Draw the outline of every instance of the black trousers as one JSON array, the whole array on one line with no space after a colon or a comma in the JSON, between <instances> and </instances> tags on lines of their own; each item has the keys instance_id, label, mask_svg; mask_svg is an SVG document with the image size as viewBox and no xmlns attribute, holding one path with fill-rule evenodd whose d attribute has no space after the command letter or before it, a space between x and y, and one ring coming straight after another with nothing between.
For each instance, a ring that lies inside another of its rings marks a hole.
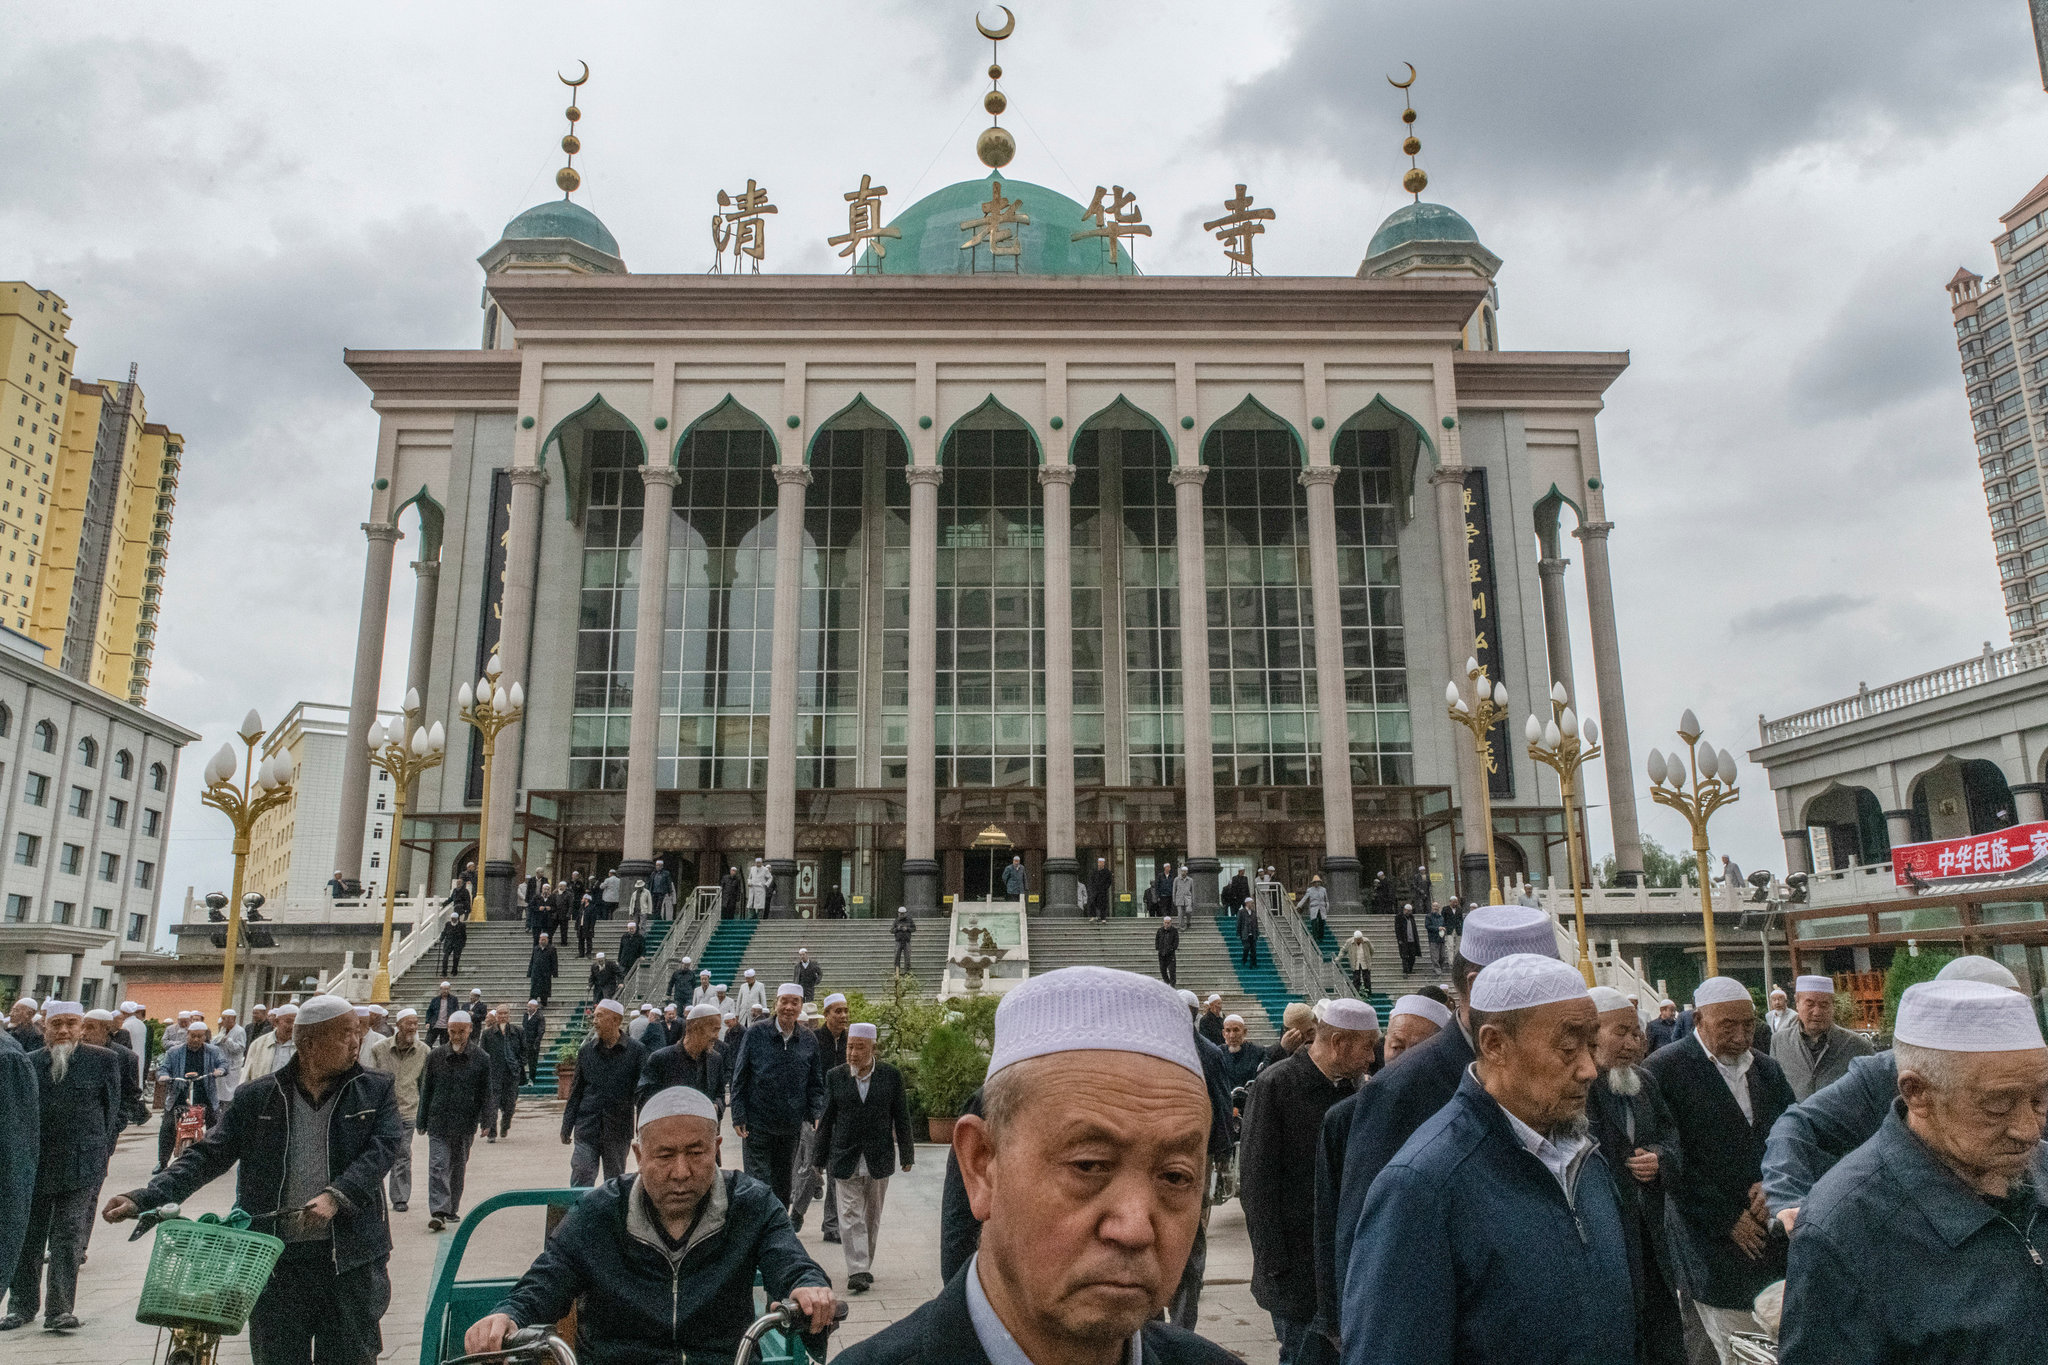
<instances>
[{"instance_id":1,"label":"black trousers","mask_svg":"<svg viewBox=\"0 0 2048 1365\"><path fill-rule=\"evenodd\" d=\"M386 1262L379 1261L338 1275L333 1268L331 1242L324 1240L288 1244L251 1314L248 1326L251 1355L258 1365L374 1365L382 1346L380 1322L391 1301Z\"/></svg>"},{"instance_id":2,"label":"black trousers","mask_svg":"<svg viewBox=\"0 0 2048 1365\"><path fill-rule=\"evenodd\" d=\"M1158 955L1159 968L1161 979L1169 985L1177 985L1177 953L1163 953Z\"/></svg>"},{"instance_id":3,"label":"black trousers","mask_svg":"<svg viewBox=\"0 0 2048 1365\"><path fill-rule=\"evenodd\" d=\"M1241 939L1241 946L1240 965L1256 968L1258 964L1257 944L1259 940L1255 938Z\"/></svg>"},{"instance_id":4,"label":"black trousers","mask_svg":"<svg viewBox=\"0 0 2048 1365\"><path fill-rule=\"evenodd\" d=\"M483 1117L481 1129L486 1137L504 1136L509 1134L509 1127L516 1108L520 1078L517 1074L494 1075L488 1104Z\"/></svg>"},{"instance_id":5,"label":"black trousers","mask_svg":"<svg viewBox=\"0 0 2048 1365\"><path fill-rule=\"evenodd\" d=\"M459 973L459 964L464 947L460 945L443 945L441 949L440 965L438 974L445 978L451 978Z\"/></svg>"},{"instance_id":6,"label":"black trousers","mask_svg":"<svg viewBox=\"0 0 2048 1365\"><path fill-rule=\"evenodd\" d=\"M1414 970L1418 955L1418 946L1405 942L1398 945L1401 959L1403 975L1412 975Z\"/></svg>"},{"instance_id":7,"label":"black trousers","mask_svg":"<svg viewBox=\"0 0 2048 1365\"><path fill-rule=\"evenodd\" d=\"M47 1319L73 1313L79 1264L90 1230L98 1186L90 1186L52 1194L38 1189L31 1199L25 1235L8 1300L8 1313L33 1318L40 1307ZM48 1246L47 1299L42 1292L45 1275L44 1250Z\"/></svg>"},{"instance_id":8,"label":"black trousers","mask_svg":"<svg viewBox=\"0 0 2048 1365\"><path fill-rule=\"evenodd\" d=\"M897 943L896 948L894 970L901 972L907 972L911 970L910 950L908 939Z\"/></svg>"},{"instance_id":9,"label":"black trousers","mask_svg":"<svg viewBox=\"0 0 2048 1365\"><path fill-rule=\"evenodd\" d=\"M1350 972L1353 988L1362 996L1371 992L1371 968L1353 968Z\"/></svg>"},{"instance_id":10,"label":"black trousers","mask_svg":"<svg viewBox=\"0 0 2048 1365\"><path fill-rule=\"evenodd\" d=\"M576 933L579 957L590 957L595 925L594 921L587 921L579 920L576 927Z\"/></svg>"},{"instance_id":11,"label":"black trousers","mask_svg":"<svg viewBox=\"0 0 2048 1365\"><path fill-rule=\"evenodd\" d=\"M794 1168L801 1138L801 1133L766 1133L751 1128L743 1143L744 1165L747 1173L767 1184L785 1209L789 1208L792 1194Z\"/></svg>"}]
</instances>

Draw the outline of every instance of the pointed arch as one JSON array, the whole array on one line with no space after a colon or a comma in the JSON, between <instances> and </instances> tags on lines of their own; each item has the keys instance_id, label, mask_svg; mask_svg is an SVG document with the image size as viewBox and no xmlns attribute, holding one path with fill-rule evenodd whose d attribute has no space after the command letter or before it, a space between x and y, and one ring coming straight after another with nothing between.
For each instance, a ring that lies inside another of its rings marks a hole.
<instances>
[{"instance_id":1,"label":"pointed arch","mask_svg":"<svg viewBox=\"0 0 2048 1365\"><path fill-rule=\"evenodd\" d=\"M1275 413L1248 392L1244 399L1232 409L1214 422L1204 431L1198 450L1205 461L1211 438L1225 430L1284 430L1290 435L1298 458L1303 465L1307 463L1308 449L1299 432L1292 424Z\"/></svg>"},{"instance_id":2,"label":"pointed arch","mask_svg":"<svg viewBox=\"0 0 2048 1365\"><path fill-rule=\"evenodd\" d=\"M443 542L445 523L445 510L440 502L433 498L424 483L417 492L393 508L392 517L394 523L408 506L414 507L419 516L419 561L426 562L438 560Z\"/></svg>"},{"instance_id":3,"label":"pointed arch","mask_svg":"<svg viewBox=\"0 0 2048 1365\"><path fill-rule=\"evenodd\" d=\"M1073 447L1084 431L1107 429L1151 429L1163 438L1169 451L1173 448L1172 438L1163 422L1128 399L1127 395L1119 393L1117 397L1077 425L1069 438L1066 454L1068 464L1073 462ZM1113 418L1132 420L1105 420Z\"/></svg>"},{"instance_id":4,"label":"pointed arch","mask_svg":"<svg viewBox=\"0 0 2048 1365\"><path fill-rule=\"evenodd\" d=\"M982 403L959 418L949 427L938 445L938 458L941 465L945 464L945 456L955 434L962 429L1022 429L1030 439L1039 464L1044 464L1046 457L1044 447L1032 425L1001 402L991 391Z\"/></svg>"},{"instance_id":5,"label":"pointed arch","mask_svg":"<svg viewBox=\"0 0 2048 1365\"><path fill-rule=\"evenodd\" d=\"M690 422L678 435L667 455L667 462L672 466L679 465L682 446L699 430L758 430L767 435L770 449L775 455L775 462L780 462L780 444L773 426L729 392L725 397Z\"/></svg>"},{"instance_id":6,"label":"pointed arch","mask_svg":"<svg viewBox=\"0 0 2048 1365\"><path fill-rule=\"evenodd\" d=\"M557 449L561 467L561 481L566 517L579 523L588 502L589 438L593 432L620 431L628 434L636 444L640 463L646 463L648 444L638 427L614 407L598 391L589 401L556 424L539 446L538 462L545 468L548 449Z\"/></svg>"},{"instance_id":7,"label":"pointed arch","mask_svg":"<svg viewBox=\"0 0 2048 1365\"><path fill-rule=\"evenodd\" d=\"M1396 434L1394 461L1399 502L1407 521L1423 453L1427 451L1432 468L1440 465L1440 455L1425 426L1412 415L1391 402L1382 394L1375 394L1374 398L1337 425L1331 433L1329 459L1335 464L1335 442L1347 432L1365 430L1389 431Z\"/></svg>"},{"instance_id":8,"label":"pointed arch","mask_svg":"<svg viewBox=\"0 0 2048 1365\"><path fill-rule=\"evenodd\" d=\"M1585 521L1584 510L1577 502L1566 496L1554 482L1545 494L1536 504L1532 513L1534 528L1541 554L1544 558L1555 559L1564 557L1562 542L1562 509L1570 507L1576 524L1583 525Z\"/></svg>"},{"instance_id":9,"label":"pointed arch","mask_svg":"<svg viewBox=\"0 0 2048 1365\"><path fill-rule=\"evenodd\" d=\"M862 393L857 393L854 398L820 425L804 449L803 458L807 467L813 462L819 441L830 431L844 429L885 429L893 431L900 440L907 459L911 446L907 433L895 419L878 407Z\"/></svg>"}]
</instances>

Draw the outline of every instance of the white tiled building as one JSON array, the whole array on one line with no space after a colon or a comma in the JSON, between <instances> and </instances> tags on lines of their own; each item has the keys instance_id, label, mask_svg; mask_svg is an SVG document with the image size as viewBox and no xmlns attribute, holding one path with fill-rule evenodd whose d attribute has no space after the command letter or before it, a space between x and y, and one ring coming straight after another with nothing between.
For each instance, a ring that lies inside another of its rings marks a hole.
<instances>
[{"instance_id":1,"label":"white tiled building","mask_svg":"<svg viewBox=\"0 0 2048 1365\"><path fill-rule=\"evenodd\" d=\"M287 750L295 768L292 799L260 816L252 836L245 886L277 905L314 903L326 897L341 810L342 755L347 743L348 707L301 701L265 737L263 757ZM361 861L352 874L361 880L366 895L381 894L397 837L392 787L387 774L374 769L363 825ZM397 720L397 712L380 711L379 723Z\"/></svg>"},{"instance_id":2,"label":"white tiled building","mask_svg":"<svg viewBox=\"0 0 2048 1365\"><path fill-rule=\"evenodd\" d=\"M91 1007L120 998L115 963L122 951L144 952L154 942L179 752L196 734L75 680L43 662L45 649L26 637L0 627L0 857L0 1001L28 991L79 1000Z\"/></svg>"}]
</instances>

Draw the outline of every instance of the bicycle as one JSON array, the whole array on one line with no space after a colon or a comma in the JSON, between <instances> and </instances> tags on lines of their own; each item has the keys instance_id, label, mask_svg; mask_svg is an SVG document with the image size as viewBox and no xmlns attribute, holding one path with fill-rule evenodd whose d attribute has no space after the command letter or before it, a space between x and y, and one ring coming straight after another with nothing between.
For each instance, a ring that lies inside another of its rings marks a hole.
<instances>
[{"instance_id":1,"label":"bicycle","mask_svg":"<svg viewBox=\"0 0 2048 1365\"><path fill-rule=\"evenodd\" d=\"M174 1100L179 1106L174 1132L175 1136L171 1158L174 1162L193 1144L204 1136L206 1110L196 1102L198 1078L197 1073L188 1073L174 1084L182 1088L182 1101Z\"/></svg>"},{"instance_id":2,"label":"bicycle","mask_svg":"<svg viewBox=\"0 0 2048 1365\"><path fill-rule=\"evenodd\" d=\"M245 1229L207 1214L202 1220L186 1220L177 1204L167 1204L138 1214L130 1242L154 1229L157 1233L137 1309L136 1320L168 1330L171 1336L163 1365L215 1365L221 1338L241 1332L285 1245L280 1239Z\"/></svg>"},{"instance_id":3,"label":"bicycle","mask_svg":"<svg viewBox=\"0 0 2048 1365\"><path fill-rule=\"evenodd\" d=\"M450 1358L442 1365L540 1365L541 1361L556 1365L578 1365L571 1347L545 1326L532 1326L508 1333L500 1350L474 1353ZM754 1321L742 1336L734 1358L735 1365L756 1365L761 1341L771 1332L796 1333L807 1323L808 1315L791 1302L770 1303L766 1312ZM847 1316L848 1304L837 1302L832 1327L836 1327Z\"/></svg>"}]
</instances>

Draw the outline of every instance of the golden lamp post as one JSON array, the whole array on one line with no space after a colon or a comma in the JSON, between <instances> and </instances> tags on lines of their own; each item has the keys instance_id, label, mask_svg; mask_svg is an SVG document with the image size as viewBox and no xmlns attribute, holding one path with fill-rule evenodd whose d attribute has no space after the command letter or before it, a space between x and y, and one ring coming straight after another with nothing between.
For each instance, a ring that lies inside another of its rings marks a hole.
<instances>
[{"instance_id":1,"label":"golden lamp post","mask_svg":"<svg viewBox=\"0 0 2048 1365\"><path fill-rule=\"evenodd\" d=\"M1589 988L1596 985L1588 940L1574 802L1578 772L1584 763L1600 755L1597 723L1590 715L1582 723L1570 706L1568 694L1562 683L1555 683L1550 696L1553 718L1545 723L1532 713L1526 722L1525 733L1530 757L1558 773L1565 816L1567 853L1574 904L1580 972Z\"/></svg>"},{"instance_id":2,"label":"golden lamp post","mask_svg":"<svg viewBox=\"0 0 2048 1365\"><path fill-rule=\"evenodd\" d=\"M233 846L234 868L225 943L220 1010L234 1008L234 988L243 906L244 879L253 826L260 815L292 798L292 766L291 755L282 751L258 763L253 756L266 731L258 714L253 708L246 716L238 734L246 750L239 763L231 744L225 744L207 763L202 774L205 783L201 803L218 809L230 819L234 832ZM238 768L241 774L240 785L235 784Z\"/></svg>"},{"instance_id":3,"label":"golden lamp post","mask_svg":"<svg viewBox=\"0 0 2048 1365\"><path fill-rule=\"evenodd\" d=\"M507 685L500 683L502 669L498 656L493 652L482 679L473 687L465 682L459 692L459 718L475 727L482 737L483 759L483 789L477 861L477 883L469 918L471 922L481 923L486 919L484 891L495 744L500 732L523 717L523 689L517 681Z\"/></svg>"},{"instance_id":4,"label":"golden lamp post","mask_svg":"<svg viewBox=\"0 0 2048 1365\"><path fill-rule=\"evenodd\" d=\"M408 789L421 774L442 764L445 748L445 730L437 721L430 730L414 724L421 708L418 693L414 690L406 694L403 716L389 732L380 724L373 724L368 736L370 764L390 775L395 787L391 862L386 871L381 947L371 985L370 1002L385 1005L391 1000L389 968L397 878L397 851L402 838Z\"/></svg>"},{"instance_id":5,"label":"golden lamp post","mask_svg":"<svg viewBox=\"0 0 2048 1365\"><path fill-rule=\"evenodd\" d=\"M1499 904L1501 900L1491 822L1490 775L1495 766L1490 739L1491 729L1508 715L1508 695L1504 684L1489 681L1476 658L1467 658L1466 673L1475 693L1469 705L1455 680L1447 683L1445 695L1449 717L1472 733L1479 768L1478 799L1480 803L1486 844L1490 903Z\"/></svg>"},{"instance_id":6,"label":"golden lamp post","mask_svg":"<svg viewBox=\"0 0 2048 1365\"><path fill-rule=\"evenodd\" d=\"M1739 800L1734 754L1701 742L1701 727L1694 712L1688 708L1679 720L1678 735L1688 746L1691 759L1691 791L1687 791L1687 763L1674 753L1669 758L1652 748L1646 763L1654 800L1683 814L1691 827L1703 915L1706 970L1708 977L1719 975L1708 854L1707 822L1715 810Z\"/></svg>"}]
</instances>

